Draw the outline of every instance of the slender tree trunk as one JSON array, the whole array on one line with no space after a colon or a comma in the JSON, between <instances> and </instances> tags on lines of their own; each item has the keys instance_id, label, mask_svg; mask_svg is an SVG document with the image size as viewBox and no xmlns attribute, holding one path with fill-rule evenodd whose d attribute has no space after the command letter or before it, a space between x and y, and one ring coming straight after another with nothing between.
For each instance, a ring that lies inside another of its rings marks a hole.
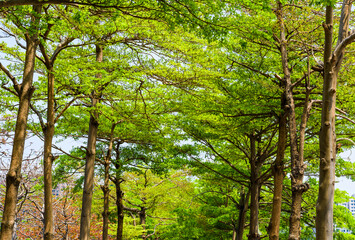
<instances>
[{"instance_id":1,"label":"slender tree trunk","mask_svg":"<svg viewBox=\"0 0 355 240\"><path fill-rule=\"evenodd\" d=\"M249 190L247 194L246 195L244 191L243 192L241 195L240 201L239 204L239 209L238 224L237 226L235 240L243 240L243 236L245 223L246 213L247 213L249 200L250 193Z\"/></svg>"},{"instance_id":2,"label":"slender tree trunk","mask_svg":"<svg viewBox=\"0 0 355 240\"><path fill-rule=\"evenodd\" d=\"M116 124L112 124L110 136L109 146L107 152L104 163L105 173L104 180L104 184L102 188L104 195L104 209L102 214L103 218L103 229L102 236L103 240L108 240L109 217L109 195L110 191L109 186L109 172L111 161L111 156L113 145L113 139L114 131Z\"/></svg>"},{"instance_id":3,"label":"slender tree trunk","mask_svg":"<svg viewBox=\"0 0 355 240\"><path fill-rule=\"evenodd\" d=\"M104 186L102 186L102 188L104 196L104 209L102 214L103 218L103 222L102 239L104 240L108 240L108 236L109 220L109 192L110 192L108 183L106 181L106 170L108 173L109 166L110 165L105 162L105 179Z\"/></svg>"},{"instance_id":4,"label":"slender tree trunk","mask_svg":"<svg viewBox=\"0 0 355 240\"><path fill-rule=\"evenodd\" d=\"M54 80L53 68L48 69L48 89L47 98L47 124L43 130L44 134L44 240L51 240L54 238L53 225L53 218L52 195L52 163L54 159L52 155L52 144L54 133Z\"/></svg>"},{"instance_id":5,"label":"slender tree trunk","mask_svg":"<svg viewBox=\"0 0 355 240\"><path fill-rule=\"evenodd\" d=\"M115 183L116 191L116 198L117 214L118 218L117 223L117 235L116 239L119 240L123 240L123 226L124 214L123 209L124 211L123 200L123 193L120 186L121 182L119 179L116 179Z\"/></svg>"},{"instance_id":6,"label":"slender tree trunk","mask_svg":"<svg viewBox=\"0 0 355 240\"><path fill-rule=\"evenodd\" d=\"M251 191L251 197L250 202L251 200L250 209L250 231L248 236L248 240L257 240L261 239L259 233L258 223L259 203L259 185L258 180L255 180L255 175L253 178L252 176Z\"/></svg>"},{"instance_id":7,"label":"slender tree trunk","mask_svg":"<svg viewBox=\"0 0 355 240\"><path fill-rule=\"evenodd\" d=\"M94 169L96 154L96 142L98 126L98 113L95 109L90 116L89 129L87 147L86 157L85 174L83 194L82 203L82 207L80 227L80 240L90 240L90 231L91 209L93 192L94 182ZM102 62L103 56L103 48L100 46L96 46L96 58L97 62ZM96 92L94 91L91 98L92 100L92 107L95 107L99 101L98 97Z\"/></svg>"},{"instance_id":8,"label":"slender tree trunk","mask_svg":"<svg viewBox=\"0 0 355 240\"><path fill-rule=\"evenodd\" d=\"M26 134L27 121L28 117L30 102L34 89L32 85L34 72L36 48L38 47L37 31L33 32L29 32L25 34L26 40L26 53L24 70L23 75L23 81L21 85L14 88L19 87L19 105L15 130L14 142L12 152L10 167L6 177L6 188L5 201L2 221L1 224L1 231L0 240L7 240L11 239L15 222L17 197L19 185L21 181L21 170ZM33 16L31 20L31 30L37 29L39 19L37 16ZM35 13L40 13L42 8L40 4L39 6L33 6Z\"/></svg>"},{"instance_id":9,"label":"slender tree trunk","mask_svg":"<svg viewBox=\"0 0 355 240\"><path fill-rule=\"evenodd\" d=\"M233 227L233 231L232 240L237 240L237 233L235 227Z\"/></svg>"},{"instance_id":10,"label":"slender tree trunk","mask_svg":"<svg viewBox=\"0 0 355 240\"><path fill-rule=\"evenodd\" d=\"M255 137L253 133L250 137L251 147L250 166L251 164L251 188L250 186L251 197L250 202L251 200L250 209L250 227L249 231L248 240L257 240L261 239L259 233L258 215L259 211L259 206L260 184L259 179L260 169L259 165L257 162L256 150L255 141Z\"/></svg>"},{"instance_id":11,"label":"slender tree trunk","mask_svg":"<svg viewBox=\"0 0 355 240\"><path fill-rule=\"evenodd\" d=\"M335 172L336 148L335 117L336 91L337 79L346 46L354 41L355 37L354 32L349 36L348 32L351 9L351 0L344 0L342 10L339 27L338 40L335 50L332 53L333 27L333 7L329 6L326 7L326 21L323 25L325 33L324 60L324 76L323 93L322 116L321 127L319 139L320 145L320 162L319 185L319 192L316 209L316 240L329 240L333 238L333 212L334 194Z\"/></svg>"},{"instance_id":12,"label":"slender tree trunk","mask_svg":"<svg viewBox=\"0 0 355 240\"><path fill-rule=\"evenodd\" d=\"M120 151L119 149L120 145L118 142L117 145L115 149L116 155L116 160L114 164L115 165L116 175L114 179L114 181L116 189L116 197L117 217L117 231L116 240L123 240L123 229L124 211L123 198L124 194L122 190L121 191L121 186L122 180L120 174L120 170L121 166L119 162L120 158ZM136 226L135 221L134 219L134 226Z\"/></svg>"},{"instance_id":13,"label":"slender tree trunk","mask_svg":"<svg viewBox=\"0 0 355 240\"><path fill-rule=\"evenodd\" d=\"M44 207L44 240L52 240L54 236L53 208L52 203L52 164L55 159L52 153L52 146L55 128L55 97L54 86L55 82L54 69L54 62L56 58L60 51L64 49L74 38L68 38L59 44L51 57L47 56L46 50L43 44L41 42L39 45L48 72L47 79L47 124L42 123L42 128L44 135ZM41 113L36 113L39 115Z\"/></svg>"},{"instance_id":14,"label":"slender tree trunk","mask_svg":"<svg viewBox=\"0 0 355 240\"><path fill-rule=\"evenodd\" d=\"M308 118L307 113L309 96L308 89L305 104L305 109L302 118L300 131L299 146L297 140L297 131L295 112L295 106L292 92L292 88L291 79L288 77L286 77L286 82L287 102L289 106L289 131L290 135L291 155L291 178L292 200L290 220L289 231L289 240L299 240L300 238L301 230L300 226L301 214L302 194L309 189L309 183L303 183L304 172L305 168L303 159L304 153L304 147L305 135L306 123Z\"/></svg>"},{"instance_id":15,"label":"slender tree trunk","mask_svg":"<svg viewBox=\"0 0 355 240\"><path fill-rule=\"evenodd\" d=\"M145 207L141 207L141 210L139 211L140 225L142 226L143 230L142 238L143 240L147 239L146 234L147 236L146 231L146 209Z\"/></svg>"},{"instance_id":16,"label":"slender tree trunk","mask_svg":"<svg viewBox=\"0 0 355 240\"><path fill-rule=\"evenodd\" d=\"M13 240L17 240L18 239L17 236L17 229L18 221L16 218L13 231L12 236L11 240L12 239Z\"/></svg>"},{"instance_id":17,"label":"slender tree trunk","mask_svg":"<svg viewBox=\"0 0 355 240\"><path fill-rule=\"evenodd\" d=\"M269 240L279 240L279 232L281 212L282 198L283 181L285 176L284 167L284 158L287 141L287 115L285 107L286 103L285 94L284 92L281 97L281 108L283 112L280 114L279 123L279 132L278 143L277 154L273 168L274 178L274 184L273 201L271 217L269 227Z\"/></svg>"},{"instance_id":18,"label":"slender tree trunk","mask_svg":"<svg viewBox=\"0 0 355 240\"><path fill-rule=\"evenodd\" d=\"M291 72L288 65L287 40L285 34L285 28L283 18L283 7L281 3L282 2L278 2L278 7L276 15L278 19L280 30L280 49L284 79L285 90L286 100L288 108L288 120L290 140L291 154L291 175L292 197L291 213L290 217L289 232L289 240L300 240L300 225L301 213L302 193L309 189L309 184L303 184L304 169L303 158L303 148L300 147L301 155L298 149L297 134L297 127L295 111L295 105L293 95L293 87L291 77ZM308 99L307 99L305 104L308 104Z\"/></svg>"}]
</instances>

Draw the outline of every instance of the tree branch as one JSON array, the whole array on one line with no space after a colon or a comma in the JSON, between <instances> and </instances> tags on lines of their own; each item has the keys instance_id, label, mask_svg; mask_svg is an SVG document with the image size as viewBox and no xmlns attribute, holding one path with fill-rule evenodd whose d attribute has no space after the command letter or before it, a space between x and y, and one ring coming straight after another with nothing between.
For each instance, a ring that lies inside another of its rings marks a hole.
<instances>
[{"instance_id":1,"label":"tree branch","mask_svg":"<svg viewBox=\"0 0 355 240\"><path fill-rule=\"evenodd\" d=\"M10 79L13 83L15 89L18 94L20 94L20 89L21 85L19 84L18 83L16 79L10 72L7 68L0 63L0 68Z\"/></svg>"},{"instance_id":2,"label":"tree branch","mask_svg":"<svg viewBox=\"0 0 355 240\"><path fill-rule=\"evenodd\" d=\"M335 49L333 53L332 59L334 59L340 56L340 55L346 47L348 45L352 43L353 41L354 43L355 37L355 32L351 32L353 33L347 37L341 42L339 44Z\"/></svg>"},{"instance_id":3,"label":"tree branch","mask_svg":"<svg viewBox=\"0 0 355 240\"><path fill-rule=\"evenodd\" d=\"M355 124L355 121L343 115L339 114L335 114L335 116L342 118L354 124Z\"/></svg>"}]
</instances>

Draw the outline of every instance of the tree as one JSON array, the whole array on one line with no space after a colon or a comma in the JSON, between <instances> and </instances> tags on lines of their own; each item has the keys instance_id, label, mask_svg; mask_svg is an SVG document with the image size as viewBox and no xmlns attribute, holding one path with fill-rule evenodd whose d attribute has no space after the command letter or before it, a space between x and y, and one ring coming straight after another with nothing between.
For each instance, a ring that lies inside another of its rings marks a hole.
<instances>
[{"instance_id":1,"label":"tree","mask_svg":"<svg viewBox=\"0 0 355 240\"><path fill-rule=\"evenodd\" d=\"M346 47L355 40L355 33L349 34L349 22L351 11L351 5L352 1L344 0L343 3L339 25L338 41L334 50L333 49L333 5L326 6L326 11L325 22L323 25L325 34L324 57L324 78L322 108L321 128L319 137L320 147L319 190L317 205L316 228L317 232L316 239L328 240L333 238L333 214L334 192L335 169L336 151L335 116L336 91L338 74L341 67Z\"/></svg>"},{"instance_id":2,"label":"tree","mask_svg":"<svg viewBox=\"0 0 355 240\"><path fill-rule=\"evenodd\" d=\"M33 7L30 17L31 18L30 25L26 28L24 33L26 41L26 56L23 74L23 80L20 85L17 81L5 67L1 65L2 69L12 82L19 98L19 105L17 117L12 155L10 168L6 178L6 193L4 211L1 227L1 232L0 239L10 239L12 235L15 220L16 204L18 189L21 179L21 169L24 145L26 133L27 121L30 104L30 100L34 90L32 85L35 62L35 56L38 43L38 30L40 18L39 14L40 14L42 8L41 4Z\"/></svg>"}]
</instances>

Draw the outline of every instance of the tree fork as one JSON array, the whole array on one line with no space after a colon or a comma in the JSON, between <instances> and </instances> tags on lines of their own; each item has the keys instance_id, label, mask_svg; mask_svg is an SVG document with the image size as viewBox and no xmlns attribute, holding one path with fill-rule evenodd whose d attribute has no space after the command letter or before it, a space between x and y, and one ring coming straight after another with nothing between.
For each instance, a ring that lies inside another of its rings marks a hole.
<instances>
[{"instance_id":1,"label":"tree fork","mask_svg":"<svg viewBox=\"0 0 355 240\"><path fill-rule=\"evenodd\" d=\"M304 110L302 117L300 131L300 138L298 143L296 118L294 97L293 96L293 86L291 76L291 71L288 65L288 59L287 42L283 17L283 4L278 0L276 15L278 20L280 31L280 50L284 80L284 90L286 97L286 104L285 109L287 109L288 113L289 136L290 140L291 164L291 185L294 191L292 191L292 197L291 214L289 220L289 240L296 240L300 239L300 225L301 213L302 195L303 191L296 191L297 186L303 184L303 177L304 169L303 158L305 129L308 117L308 109L309 91L306 91L306 99L304 105Z\"/></svg>"}]
</instances>

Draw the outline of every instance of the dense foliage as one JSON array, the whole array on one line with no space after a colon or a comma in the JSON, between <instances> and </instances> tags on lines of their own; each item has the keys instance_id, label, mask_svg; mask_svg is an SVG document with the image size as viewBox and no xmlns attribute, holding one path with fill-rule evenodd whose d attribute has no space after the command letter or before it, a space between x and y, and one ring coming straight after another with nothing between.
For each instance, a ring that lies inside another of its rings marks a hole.
<instances>
[{"instance_id":1,"label":"dense foliage","mask_svg":"<svg viewBox=\"0 0 355 240\"><path fill-rule=\"evenodd\" d=\"M355 172L352 161L335 156L354 145L354 59L352 55L355 37L350 0L344 0L342 7L333 1L155 1L25 1L9 0L0 3L2 42L0 68L1 93L0 190L1 228L0 239L166 239L209 239L258 240L263 238L276 239L355 239L355 219L342 204L352 199L347 193L334 189L335 176L353 178Z\"/></svg>"}]
</instances>

